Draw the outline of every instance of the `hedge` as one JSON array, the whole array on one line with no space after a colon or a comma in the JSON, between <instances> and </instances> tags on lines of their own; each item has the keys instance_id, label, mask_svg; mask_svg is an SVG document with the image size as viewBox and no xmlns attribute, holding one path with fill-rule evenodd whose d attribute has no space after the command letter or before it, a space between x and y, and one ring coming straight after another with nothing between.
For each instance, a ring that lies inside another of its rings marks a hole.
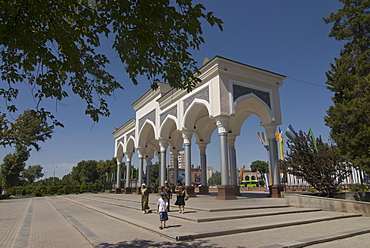
<instances>
[{"instance_id":1,"label":"hedge","mask_svg":"<svg viewBox=\"0 0 370 248\"><path fill-rule=\"evenodd\" d=\"M57 195L66 194L71 194L86 193L90 192L91 193L104 192L103 185L104 184L98 183L94 183L96 184L82 185L72 186L72 185L50 186L21 186L9 188L7 191L10 195L30 195L39 196L48 195L52 195L59 194Z\"/></svg>"}]
</instances>

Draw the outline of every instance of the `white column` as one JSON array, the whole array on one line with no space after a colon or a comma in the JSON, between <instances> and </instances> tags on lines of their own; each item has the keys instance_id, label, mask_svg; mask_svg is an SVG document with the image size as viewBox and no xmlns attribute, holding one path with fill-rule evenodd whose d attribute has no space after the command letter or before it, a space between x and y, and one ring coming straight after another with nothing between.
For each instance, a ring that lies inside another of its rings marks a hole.
<instances>
[{"instance_id":1,"label":"white column","mask_svg":"<svg viewBox=\"0 0 370 248\"><path fill-rule=\"evenodd\" d=\"M160 165L160 177L159 186L164 186L164 182L166 178L166 155L168 145L168 141L164 139L160 139L159 141L160 149L160 158L161 156Z\"/></svg>"},{"instance_id":2,"label":"white column","mask_svg":"<svg viewBox=\"0 0 370 248\"><path fill-rule=\"evenodd\" d=\"M150 187L150 175L151 171L150 170L151 162L152 158L147 156L146 155L145 161L146 159L146 183L147 187Z\"/></svg>"},{"instance_id":3,"label":"white column","mask_svg":"<svg viewBox=\"0 0 370 248\"><path fill-rule=\"evenodd\" d=\"M183 130L182 132L182 136L184 141L185 155L185 186L191 186L191 142L193 131L194 130Z\"/></svg>"},{"instance_id":4,"label":"white column","mask_svg":"<svg viewBox=\"0 0 370 248\"><path fill-rule=\"evenodd\" d=\"M126 153L126 183L125 187L128 188L130 187L130 183L131 171L131 162L132 154L134 153Z\"/></svg>"},{"instance_id":5,"label":"white column","mask_svg":"<svg viewBox=\"0 0 370 248\"><path fill-rule=\"evenodd\" d=\"M120 180L121 178L120 179L121 171L121 165L123 157L116 157L117 167L117 175L116 188L121 188Z\"/></svg>"},{"instance_id":6,"label":"white column","mask_svg":"<svg viewBox=\"0 0 370 248\"><path fill-rule=\"evenodd\" d=\"M280 179L280 170L278 160L278 151L276 137L275 139L276 127L277 125L274 123L269 123L271 124L267 124L263 125L267 134L269 143L269 155L271 167L272 177L272 185L279 185L281 184Z\"/></svg>"},{"instance_id":7,"label":"white column","mask_svg":"<svg viewBox=\"0 0 370 248\"><path fill-rule=\"evenodd\" d=\"M207 186L207 171L206 154L206 148L208 143L203 142L199 142L196 144L198 144L200 152L200 156L201 172L201 185L203 186Z\"/></svg>"},{"instance_id":8,"label":"white column","mask_svg":"<svg viewBox=\"0 0 370 248\"><path fill-rule=\"evenodd\" d=\"M236 152L235 145L236 135L230 134L229 133L228 138L229 153L230 163L230 169L231 185L238 185L237 178L237 169L236 156Z\"/></svg>"},{"instance_id":9,"label":"white column","mask_svg":"<svg viewBox=\"0 0 370 248\"><path fill-rule=\"evenodd\" d=\"M220 142L220 153L221 173L221 184L224 185L229 185L228 174L229 174L228 167L228 154L227 141L228 131L229 117L227 116L220 116L215 118L217 127L218 127L218 131Z\"/></svg>"},{"instance_id":10,"label":"white column","mask_svg":"<svg viewBox=\"0 0 370 248\"><path fill-rule=\"evenodd\" d=\"M176 185L178 178L178 159L179 151L177 150L173 150L171 151L172 153L173 158L174 172L174 185Z\"/></svg>"},{"instance_id":11,"label":"white column","mask_svg":"<svg viewBox=\"0 0 370 248\"><path fill-rule=\"evenodd\" d=\"M139 170L138 175L138 187L141 187L141 185L143 182L143 168L144 160L145 148L136 148L136 149L138 152L139 163L138 170Z\"/></svg>"}]
</instances>

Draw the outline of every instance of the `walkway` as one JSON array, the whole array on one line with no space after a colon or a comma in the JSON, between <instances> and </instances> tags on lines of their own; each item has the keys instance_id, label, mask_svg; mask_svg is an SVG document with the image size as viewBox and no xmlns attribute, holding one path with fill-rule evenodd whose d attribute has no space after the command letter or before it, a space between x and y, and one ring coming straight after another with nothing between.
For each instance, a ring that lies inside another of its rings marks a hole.
<instances>
[{"instance_id":1,"label":"walkway","mask_svg":"<svg viewBox=\"0 0 370 248\"><path fill-rule=\"evenodd\" d=\"M266 198L266 192L246 192L237 200L223 201L215 200L215 196L199 196L188 200L184 215L178 213L176 207L172 205L167 228L160 231L158 213L143 214L140 210L140 196L136 195L94 194L87 194L41 197L20 197L0 201L0 247L126 247L262 247L266 248L289 247L334 247L370 247L370 218L351 214L327 212L316 209L293 208L286 206L284 199L274 199ZM150 194L150 207L155 210L158 196Z\"/></svg>"}]
</instances>

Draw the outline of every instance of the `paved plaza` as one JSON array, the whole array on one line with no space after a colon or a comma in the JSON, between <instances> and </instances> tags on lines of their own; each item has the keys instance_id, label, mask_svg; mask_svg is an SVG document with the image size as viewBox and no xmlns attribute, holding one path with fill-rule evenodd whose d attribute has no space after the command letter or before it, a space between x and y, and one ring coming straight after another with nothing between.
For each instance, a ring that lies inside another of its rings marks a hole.
<instances>
[{"instance_id":1,"label":"paved plaza","mask_svg":"<svg viewBox=\"0 0 370 248\"><path fill-rule=\"evenodd\" d=\"M199 196L189 199L186 203L185 214L179 214L173 200L171 204L171 211L169 215L168 228L159 230L159 215L155 212L158 195L150 194L150 206L153 212L148 214L142 214L139 195L111 194L86 194L39 197L17 197L7 200L0 200L0 247L14 247L18 248L31 247L77 247L220 247L261 247L266 248L289 247L370 247L370 218L354 214L329 212L318 209L296 208L287 206L284 199L275 199L267 198L267 192L243 192L241 197L236 200L222 201L215 199L215 195Z\"/></svg>"}]
</instances>

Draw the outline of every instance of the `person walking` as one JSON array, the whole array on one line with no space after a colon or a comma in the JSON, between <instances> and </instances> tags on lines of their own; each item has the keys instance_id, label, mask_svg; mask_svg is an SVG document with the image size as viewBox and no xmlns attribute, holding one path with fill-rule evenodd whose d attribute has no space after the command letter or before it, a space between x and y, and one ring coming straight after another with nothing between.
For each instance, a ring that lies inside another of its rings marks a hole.
<instances>
[{"instance_id":1,"label":"person walking","mask_svg":"<svg viewBox=\"0 0 370 248\"><path fill-rule=\"evenodd\" d=\"M176 185L175 190L177 197L175 204L179 206L179 213L183 213L184 215L185 199L185 188L179 179L177 182L177 187Z\"/></svg>"},{"instance_id":2,"label":"person walking","mask_svg":"<svg viewBox=\"0 0 370 248\"><path fill-rule=\"evenodd\" d=\"M164 191L166 195L166 199L168 200L168 212L170 212L170 199L172 199L172 188L173 187L169 186L168 181L166 181L164 182L165 186L164 184L164 188L163 192Z\"/></svg>"},{"instance_id":3,"label":"person walking","mask_svg":"<svg viewBox=\"0 0 370 248\"><path fill-rule=\"evenodd\" d=\"M161 192L160 195L160 197L157 203L157 212L159 213L160 223L159 229L167 228L166 227L166 222L168 219L168 202L166 196L167 195L163 192Z\"/></svg>"},{"instance_id":4,"label":"person walking","mask_svg":"<svg viewBox=\"0 0 370 248\"><path fill-rule=\"evenodd\" d=\"M144 182L141 187L141 204L143 213L146 214L148 209L150 209L148 205L149 201L149 191Z\"/></svg>"}]
</instances>

